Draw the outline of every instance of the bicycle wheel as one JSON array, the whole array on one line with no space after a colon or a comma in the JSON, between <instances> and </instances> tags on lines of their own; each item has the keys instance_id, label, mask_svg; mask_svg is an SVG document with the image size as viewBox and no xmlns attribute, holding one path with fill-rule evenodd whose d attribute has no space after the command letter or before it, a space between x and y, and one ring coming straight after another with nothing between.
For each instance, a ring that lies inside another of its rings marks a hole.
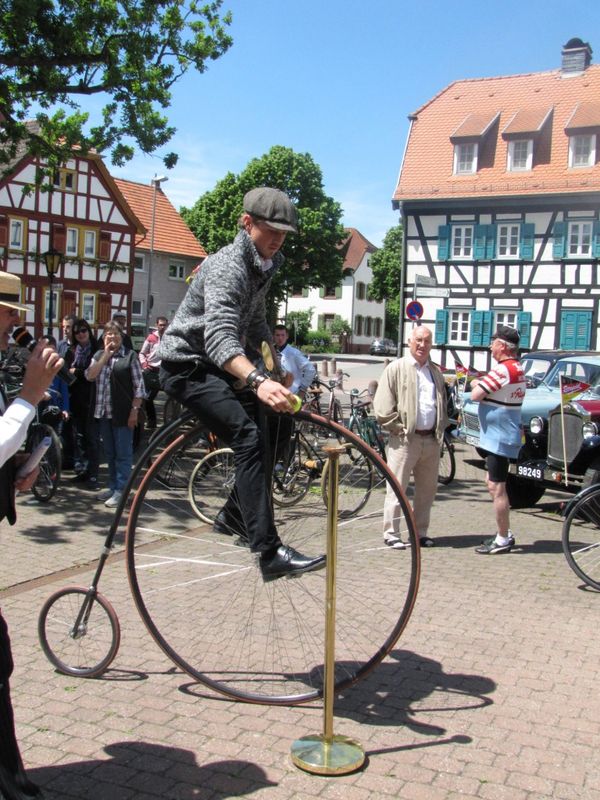
<instances>
[{"instance_id":1,"label":"bicycle wheel","mask_svg":"<svg viewBox=\"0 0 600 800\"><path fill-rule=\"evenodd\" d=\"M208 524L212 525L225 500L234 488L235 480L235 469L233 457L233 451L229 448L223 448L210 452L199 461L193 469L188 483L188 497L192 508L200 519Z\"/></svg>"},{"instance_id":2,"label":"bicycle wheel","mask_svg":"<svg viewBox=\"0 0 600 800\"><path fill-rule=\"evenodd\" d=\"M571 568L585 583L594 588L600 590L600 485L594 485L580 493L578 497L573 500L563 524L562 537L562 545L567 562Z\"/></svg>"},{"instance_id":3,"label":"bicycle wheel","mask_svg":"<svg viewBox=\"0 0 600 800\"><path fill-rule=\"evenodd\" d=\"M454 449L454 444L448 436L444 433L440 454L440 461L438 475L438 482L444 485L448 485L454 479L456 468L456 463Z\"/></svg>"},{"instance_id":4,"label":"bicycle wheel","mask_svg":"<svg viewBox=\"0 0 600 800\"><path fill-rule=\"evenodd\" d=\"M291 440L293 449L282 470L278 472L278 464L275 465L273 477L272 494L273 503L278 506L290 506L299 503L309 490L315 476L320 477L321 472L318 461L314 456L308 444L299 436Z\"/></svg>"},{"instance_id":5,"label":"bicycle wheel","mask_svg":"<svg viewBox=\"0 0 600 800\"><path fill-rule=\"evenodd\" d=\"M66 587L56 592L47 599L41 610L38 621L38 634L43 651L49 660L59 672L78 677L98 677L109 667L117 653L120 642L120 628L118 618L112 606L104 596L98 593L90 594L90 590L82 587Z\"/></svg>"},{"instance_id":6,"label":"bicycle wheel","mask_svg":"<svg viewBox=\"0 0 600 800\"><path fill-rule=\"evenodd\" d=\"M167 425L171 423L175 420L181 417L184 412L182 405L178 401L171 397L168 397L163 408L163 424Z\"/></svg>"},{"instance_id":7,"label":"bicycle wheel","mask_svg":"<svg viewBox=\"0 0 600 800\"><path fill-rule=\"evenodd\" d=\"M252 702L291 704L313 700L322 694L325 615L325 571L310 573L294 579L282 578L265 584L249 549L236 546L233 538L216 533L198 518L189 501L188 486L182 491L177 485L166 486L159 478L163 460L175 458L195 434L192 430L175 439L150 465L132 498L127 521L126 546L128 574L135 603L153 638L171 660L198 682L230 697ZM366 500L360 514L345 518L340 510L336 588L337 614L335 683L339 691L363 677L390 652L406 625L415 602L421 557L408 504L396 481L382 460L347 430L336 426L354 459L357 453L369 464L370 489L351 488L352 496L361 491ZM311 556L326 551L327 510L322 497L322 485L316 482L296 505L275 507L275 521L284 542ZM413 546L404 552L383 546L383 503L387 487L398 501L401 533ZM325 435L333 426L323 418L300 413L297 418L319 427ZM350 474L340 468L340 502ZM222 506L228 498L222 491L218 500Z\"/></svg>"},{"instance_id":8,"label":"bicycle wheel","mask_svg":"<svg viewBox=\"0 0 600 800\"><path fill-rule=\"evenodd\" d=\"M46 437L51 438L51 444L39 463L39 474L31 490L36 499L42 502L47 502L54 496L60 482L62 465L62 450L59 437L51 426L41 423L37 423L31 428L29 443L31 451Z\"/></svg>"}]
</instances>

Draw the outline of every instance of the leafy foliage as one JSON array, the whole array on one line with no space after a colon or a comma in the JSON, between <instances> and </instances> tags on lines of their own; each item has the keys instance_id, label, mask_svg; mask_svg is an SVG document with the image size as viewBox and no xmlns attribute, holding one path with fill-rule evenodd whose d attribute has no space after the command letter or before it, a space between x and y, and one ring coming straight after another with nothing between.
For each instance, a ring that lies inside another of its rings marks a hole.
<instances>
[{"instance_id":1,"label":"leafy foliage","mask_svg":"<svg viewBox=\"0 0 600 800\"><path fill-rule=\"evenodd\" d=\"M162 111L170 106L172 86L191 68L204 73L208 61L218 59L233 43L226 30L231 20L229 12L220 17L221 0L202 5L195 0L0 0L0 117L3 121L0 131L0 166L10 165L15 157L27 151L55 167L68 160L75 145L85 154L93 148L99 151L110 149L113 164L122 165L133 157L135 144L146 154L169 142L175 131ZM88 114L81 110L83 100L103 94L109 99L102 109L102 121L87 132ZM173 167L178 155L171 153L164 157L165 166ZM34 124L25 122L39 108Z\"/></svg>"},{"instance_id":2,"label":"leafy foliage","mask_svg":"<svg viewBox=\"0 0 600 800\"><path fill-rule=\"evenodd\" d=\"M289 332L291 342L296 346L300 346L304 344L308 341L308 333L310 329L311 320L314 309L312 306L309 310L295 311L288 312L286 324Z\"/></svg>"},{"instance_id":3,"label":"leafy foliage","mask_svg":"<svg viewBox=\"0 0 600 800\"><path fill-rule=\"evenodd\" d=\"M403 232L402 225L400 224L388 230L384 240L382 247L372 255L370 263L373 273L373 280L369 287L371 296L378 301L386 301L385 335L396 340L399 312L399 308L401 281L403 241Z\"/></svg>"},{"instance_id":4,"label":"leafy foliage","mask_svg":"<svg viewBox=\"0 0 600 800\"><path fill-rule=\"evenodd\" d=\"M346 236L341 222L342 210L339 204L324 193L321 170L309 154L299 154L288 148L277 145L262 157L253 159L239 175L229 173L210 191L201 196L191 209L181 209L181 215L209 253L215 252L232 241L238 230L237 223L243 209L243 197L250 189L260 186L269 186L285 191L297 207L299 221L299 235L288 235L282 251L286 258L283 269L275 277L272 284L270 313L273 318L278 304L284 297L287 287L302 288L308 286L336 286L342 281L343 255L340 247Z\"/></svg>"}]
</instances>

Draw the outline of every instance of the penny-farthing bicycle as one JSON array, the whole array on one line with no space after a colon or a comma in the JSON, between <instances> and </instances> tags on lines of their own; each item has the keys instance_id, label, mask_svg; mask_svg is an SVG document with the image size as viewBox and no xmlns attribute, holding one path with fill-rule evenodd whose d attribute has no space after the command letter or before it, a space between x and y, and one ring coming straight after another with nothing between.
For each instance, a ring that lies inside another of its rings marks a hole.
<instances>
[{"instance_id":1,"label":"penny-farthing bicycle","mask_svg":"<svg viewBox=\"0 0 600 800\"><path fill-rule=\"evenodd\" d=\"M197 681L231 698L257 703L296 704L319 698L323 687L325 571L264 583L253 555L232 537L215 533L190 504L189 479L198 461L206 455L205 429L191 425L192 415L186 414L157 434L140 459L116 514L91 588L69 587L50 596L40 613L39 632L44 652L58 670L72 675L97 676L107 669L116 654L119 641L118 619L108 600L97 593L98 580L127 502L126 542L127 572L136 607L155 641L175 664ZM336 657L335 680L338 691L365 676L391 651L409 620L418 589L420 558L410 508L400 487L381 458L349 430L320 416L299 412L297 419L322 429L324 446L334 437L345 450L340 458L338 529ZM327 521L327 489L318 481L296 504L273 506L281 539L307 555L324 553ZM395 551L383 545L383 500L388 489L397 500L400 529L411 545L409 551ZM219 494L222 504L235 488L226 469Z\"/></svg>"}]
</instances>

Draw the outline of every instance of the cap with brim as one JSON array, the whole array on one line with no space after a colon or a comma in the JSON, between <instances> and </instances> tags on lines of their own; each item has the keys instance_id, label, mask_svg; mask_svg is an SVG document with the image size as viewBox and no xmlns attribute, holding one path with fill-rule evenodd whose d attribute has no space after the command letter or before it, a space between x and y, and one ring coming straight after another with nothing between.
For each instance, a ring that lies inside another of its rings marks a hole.
<instances>
[{"instance_id":1,"label":"cap with brim","mask_svg":"<svg viewBox=\"0 0 600 800\"><path fill-rule=\"evenodd\" d=\"M518 346L520 341L520 333L515 329L505 325L498 325L492 337L493 340L499 339L509 344Z\"/></svg>"},{"instance_id":2,"label":"cap with brim","mask_svg":"<svg viewBox=\"0 0 600 800\"><path fill-rule=\"evenodd\" d=\"M268 187L259 187L250 191L244 196L243 205L244 211L256 219L262 221L275 230L297 233L297 214L296 209L286 194L279 190Z\"/></svg>"},{"instance_id":3,"label":"cap with brim","mask_svg":"<svg viewBox=\"0 0 600 800\"><path fill-rule=\"evenodd\" d=\"M25 312L28 311L28 307L19 302L21 299L21 281L19 277L5 272L0 272L0 306L4 306Z\"/></svg>"}]
</instances>

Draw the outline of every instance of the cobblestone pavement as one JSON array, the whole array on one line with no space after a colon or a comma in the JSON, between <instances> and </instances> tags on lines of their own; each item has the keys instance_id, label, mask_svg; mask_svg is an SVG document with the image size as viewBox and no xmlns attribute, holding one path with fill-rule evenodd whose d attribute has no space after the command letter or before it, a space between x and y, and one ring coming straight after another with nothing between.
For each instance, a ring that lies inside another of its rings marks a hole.
<instances>
[{"instance_id":1,"label":"cobblestone pavement","mask_svg":"<svg viewBox=\"0 0 600 800\"><path fill-rule=\"evenodd\" d=\"M89 494L65 483L54 500L45 506L20 497L16 527L2 526L1 603L11 629L16 666L13 688L19 739L30 776L44 787L46 800L175 800L250 797L259 799L316 798L358 800L391 796L416 800L476 798L483 800L592 800L600 796L600 682L597 593L583 588L566 563L560 546L560 495L547 495L536 508L512 513L518 547L509 555L486 557L474 554L474 546L492 530L491 505L482 484L480 466L469 451L461 454L455 482L439 490L431 532L437 546L423 552L421 586L412 619L392 654L368 678L336 698L334 732L358 739L368 755L364 769L348 776L324 778L299 771L289 760L293 740L323 730L321 706L279 707L238 703L212 694L173 667L151 639L132 605L122 557L114 556L102 577L101 588L115 606L121 623L121 647L110 670L98 680L77 679L55 673L43 655L37 642L37 616L45 598L61 586L87 583L112 515ZM372 590L394 602L394 587L383 578ZM394 550L390 555L402 560L408 553Z\"/></svg>"}]
</instances>

